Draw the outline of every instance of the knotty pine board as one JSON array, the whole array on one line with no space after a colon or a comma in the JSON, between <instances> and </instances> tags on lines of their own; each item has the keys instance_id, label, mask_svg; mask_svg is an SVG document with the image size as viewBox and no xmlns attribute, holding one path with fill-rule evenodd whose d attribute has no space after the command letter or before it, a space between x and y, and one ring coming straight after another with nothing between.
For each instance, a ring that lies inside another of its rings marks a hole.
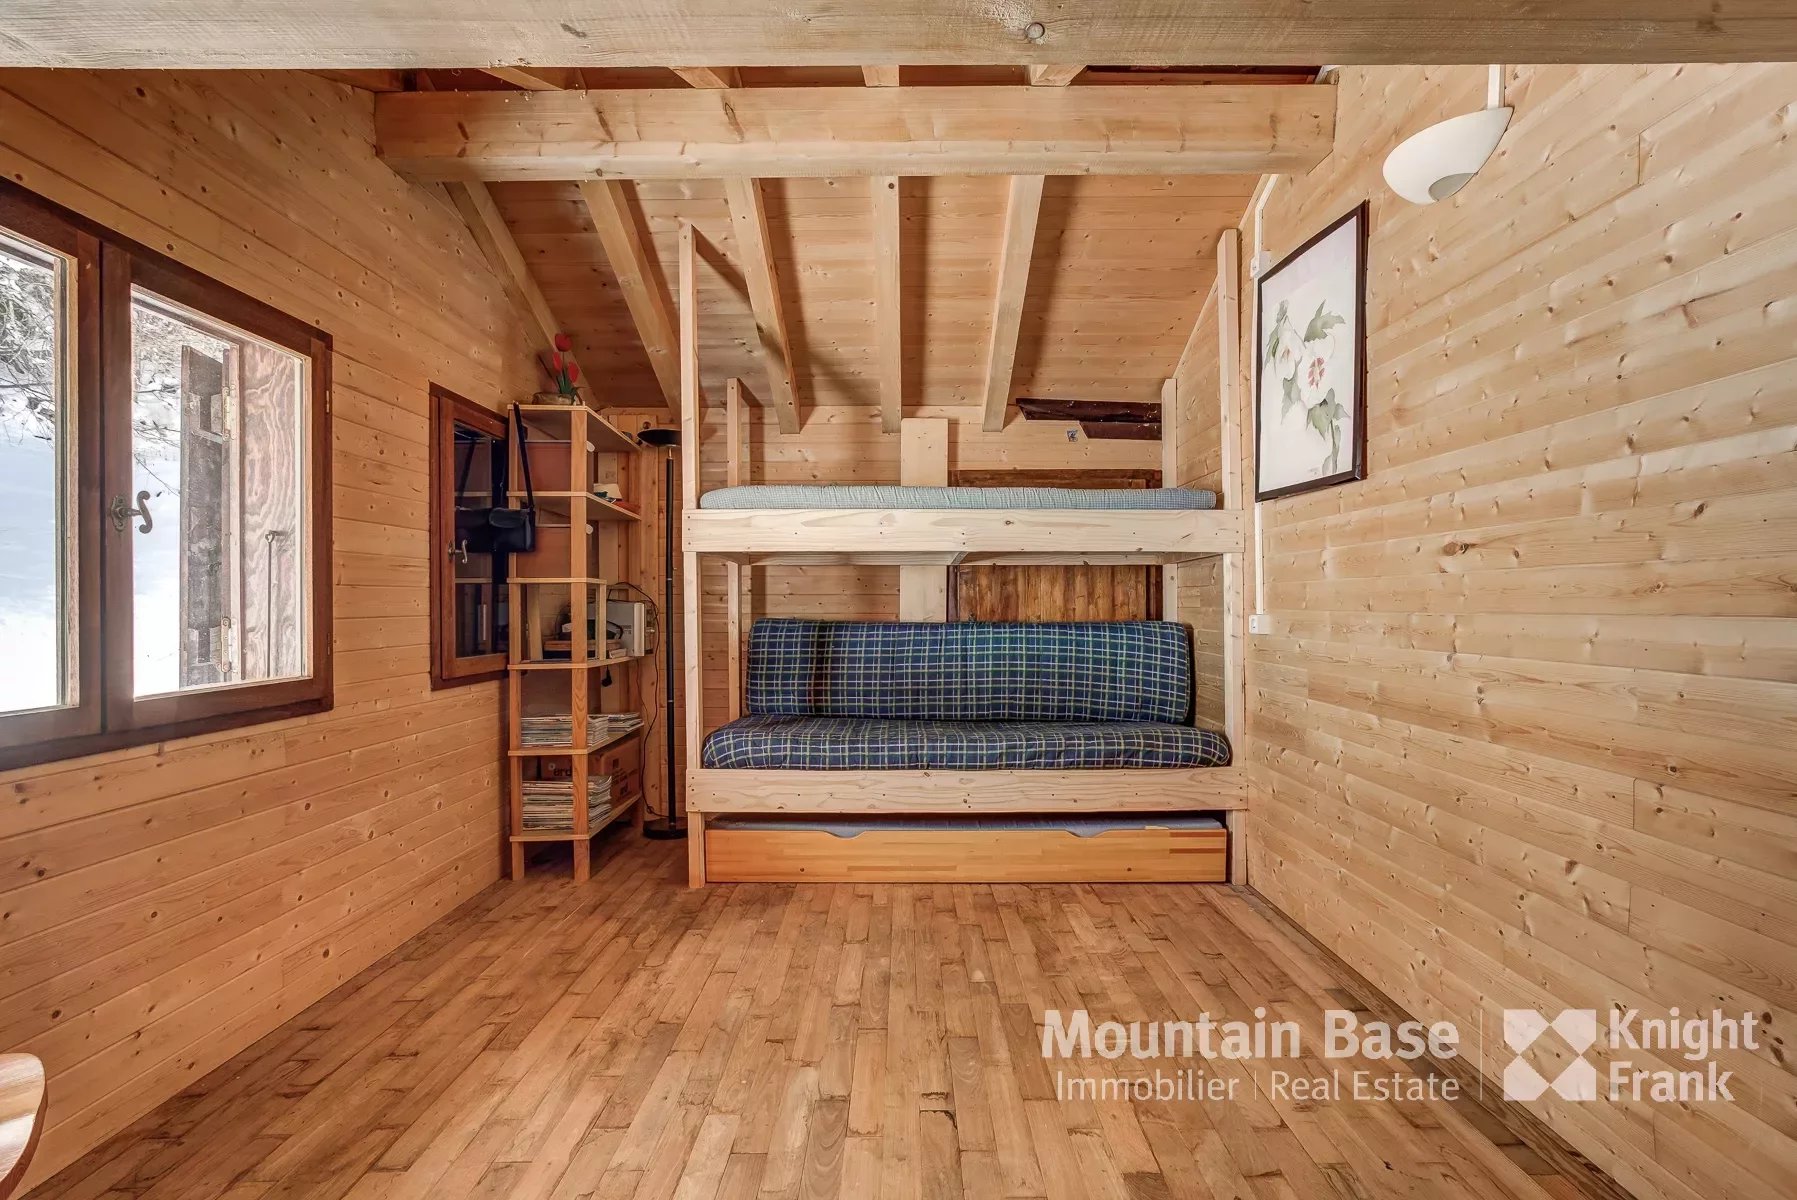
<instances>
[{"instance_id":1,"label":"knotty pine board","mask_svg":"<svg viewBox=\"0 0 1797 1200\"><path fill-rule=\"evenodd\" d=\"M0 1044L41 1054L50 1067L51 1119L33 1180L104 1140L498 877L498 687L491 683L432 693L428 681L427 386L432 380L494 405L534 389L526 326L441 192L405 185L373 157L369 95L301 73L137 73L12 71L0 83L0 167L8 177L333 334L335 710L309 718L10 772L0 779L0 902L8 916L0 953Z\"/></svg>"},{"instance_id":2,"label":"knotty pine board","mask_svg":"<svg viewBox=\"0 0 1797 1200\"><path fill-rule=\"evenodd\" d=\"M1518 114L1491 164L1454 200L1422 209L1396 200L1378 177L1384 155L1404 135L1484 102L1484 68L1345 70L1337 152L1303 179L1279 181L1266 208L1265 246L1275 260L1362 199L1370 198L1369 480L1264 505L1269 635L1250 639L1251 766L1256 773L1251 883L1416 1016L1498 1028L1502 1008L1754 1009L1770 1022L1764 1049L1717 1055L1736 1075L1734 1104L1534 1103L1535 1112L1643 1200L1774 1199L1797 1193L1797 1082L1784 1055L1797 1027L1797 590L1797 383L1797 141L1789 136L1797 73L1792 67L1508 67L1505 97ZM1491 1038L1478 1065L1495 1080L1506 1058Z\"/></svg>"}]
</instances>

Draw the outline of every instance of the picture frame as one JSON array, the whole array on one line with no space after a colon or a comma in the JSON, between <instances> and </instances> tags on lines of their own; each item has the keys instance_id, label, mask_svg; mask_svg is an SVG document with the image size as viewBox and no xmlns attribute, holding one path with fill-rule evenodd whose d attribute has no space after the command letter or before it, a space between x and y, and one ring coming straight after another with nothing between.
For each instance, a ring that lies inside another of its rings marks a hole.
<instances>
[{"instance_id":1,"label":"picture frame","mask_svg":"<svg viewBox=\"0 0 1797 1200\"><path fill-rule=\"evenodd\" d=\"M1364 201L1293 250L1259 278L1255 315L1254 406L1256 502L1296 495L1366 478L1366 294L1369 203Z\"/></svg>"}]
</instances>

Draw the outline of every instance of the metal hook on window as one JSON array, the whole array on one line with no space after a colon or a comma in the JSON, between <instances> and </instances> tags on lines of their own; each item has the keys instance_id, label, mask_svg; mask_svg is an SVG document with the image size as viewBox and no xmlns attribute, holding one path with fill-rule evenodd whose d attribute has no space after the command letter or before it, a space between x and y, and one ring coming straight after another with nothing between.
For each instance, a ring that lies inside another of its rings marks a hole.
<instances>
[{"instance_id":1,"label":"metal hook on window","mask_svg":"<svg viewBox=\"0 0 1797 1200\"><path fill-rule=\"evenodd\" d=\"M469 562L468 543L466 539L453 543L448 548L448 554L453 559L459 559L460 563L465 565Z\"/></svg>"},{"instance_id":2,"label":"metal hook on window","mask_svg":"<svg viewBox=\"0 0 1797 1200\"><path fill-rule=\"evenodd\" d=\"M149 505L150 493L146 490L140 490L136 496L137 507L131 507L125 495L115 495L108 508L115 532L126 532L130 517L135 516L142 518L137 531L147 534L153 530L153 520Z\"/></svg>"}]
</instances>

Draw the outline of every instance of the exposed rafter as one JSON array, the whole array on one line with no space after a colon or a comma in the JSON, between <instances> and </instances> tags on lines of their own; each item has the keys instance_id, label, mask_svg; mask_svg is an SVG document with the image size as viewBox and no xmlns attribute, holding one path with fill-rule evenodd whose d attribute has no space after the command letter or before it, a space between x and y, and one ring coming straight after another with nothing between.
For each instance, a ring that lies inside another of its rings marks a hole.
<instances>
[{"instance_id":1,"label":"exposed rafter","mask_svg":"<svg viewBox=\"0 0 1797 1200\"><path fill-rule=\"evenodd\" d=\"M901 265L901 179L895 175L870 178L874 234L873 245L875 269L875 316L879 397L883 429L889 433L898 432L902 415L903 359Z\"/></svg>"},{"instance_id":2,"label":"exposed rafter","mask_svg":"<svg viewBox=\"0 0 1797 1200\"><path fill-rule=\"evenodd\" d=\"M666 402L674 408L679 402L678 339L670 301L654 268L650 252L630 211L629 184L617 179L581 182L579 188Z\"/></svg>"},{"instance_id":3,"label":"exposed rafter","mask_svg":"<svg viewBox=\"0 0 1797 1200\"><path fill-rule=\"evenodd\" d=\"M478 183L453 183L448 186L451 196L483 252L493 266L512 282L534 319L546 345L564 329L557 321L486 185Z\"/></svg>"},{"instance_id":4,"label":"exposed rafter","mask_svg":"<svg viewBox=\"0 0 1797 1200\"><path fill-rule=\"evenodd\" d=\"M800 428L795 382L797 366L793 361L769 237L760 180L735 178L725 180L726 195L741 266L749 291L760 349L768 370L770 400L782 432L797 433Z\"/></svg>"},{"instance_id":5,"label":"exposed rafter","mask_svg":"<svg viewBox=\"0 0 1797 1200\"><path fill-rule=\"evenodd\" d=\"M736 67L677 67L671 69L691 86L698 89L713 90L733 89L741 86L740 75Z\"/></svg>"},{"instance_id":6,"label":"exposed rafter","mask_svg":"<svg viewBox=\"0 0 1797 1200\"><path fill-rule=\"evenodd\" d=\"M1016 86L743 88L724 92L681 89L383 94L375 97L377 141L382 155L393 167L418 179L548 180L604 177L687 178L973 174L1246 174L1303 171L1319 162L1333 147L1336 88L1312 83L1138 88L1106 87L1046 88Z\"/></svg>"},{"instance_id":7,"label":"exposed rafter","mask_svg":"<svg viewBox=\"0 0 1797 1200\"><path fill-rule=\"evenodd\" d=\"M560 86L531 71L519 68L492 67L483 69L485 73L522 89L533 91L550 91L561 90Z\"/></svg>"},{"instance_id":8,"label":"exposed rafter","mask_svg":"<svg viewBox=\"0 0 1797 1200\"><path fill-rule=\"evenodd\" d=\"M1085 65L1057 64L1033 65L1028 68L1029 81L1032 86L1067 86L1085 69Z\"/></svg>"},{"instance_id":9,"label":"exposed rafter","mask_svg":"<svg viewBox=\"0 0 1797 1200\"><path fill-rule=\"evenodd\" d=\"M1010 179L992 325L988 348L983 397L985 431L995 432L1003 429L1012 386L1013 372L1044 185L1044 176L1017 176Z\"/></svg>"}]
</instances>

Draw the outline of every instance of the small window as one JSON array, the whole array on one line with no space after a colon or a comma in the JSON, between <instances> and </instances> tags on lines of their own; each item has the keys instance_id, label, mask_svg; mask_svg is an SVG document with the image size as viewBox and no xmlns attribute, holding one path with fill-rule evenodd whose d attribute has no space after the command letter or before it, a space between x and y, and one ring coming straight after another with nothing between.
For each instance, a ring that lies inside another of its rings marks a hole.
<instances>
[{"instance_id":1,"label":"small window","mask_svg":"<svg viewBox=\"0 0 1797 1200\"><path fill-rule=\"evenodd\" d=\"M92 478L93 461L81 462L79 431L91 399L81 396L86 379L77 358L78 301L97 284L97 242L47 214L28 212L0 231L0 639L8 648L8 668L0 674L0 722L24 739L54 738L98 729L97 647L81 638L80 618L97 598L96 579L83 596L82 552L94 549L92 521L83 529L77 501L82 480Z\"/></svg>"},{"instance_id":2,"label":"small window","mask_svg":"<svg viewBox=\"0 0 1797 1200\"><path fill-rule=\"evenodd\" d=\"M506 579L507 555L479 552L469 535L471 525L483 522L489 509L506 506L507 429L505 420L492 411L443 388L431 386L432 444L431 515L433 568L431 574L433 686L438 688L503 677L509 636Z\"/></svg>"},{"instance_id":3,"label":"small window","mask_svg":"<svg viewBox=\"0 0 1797 1200\"><path fill-rule=\"evenodd\" d=\"M328 339L316 330L10 186L0 189L0 632L18 656L0 679L0 766L17 765L329 708Z\"/></svg>"}]
</instances>

